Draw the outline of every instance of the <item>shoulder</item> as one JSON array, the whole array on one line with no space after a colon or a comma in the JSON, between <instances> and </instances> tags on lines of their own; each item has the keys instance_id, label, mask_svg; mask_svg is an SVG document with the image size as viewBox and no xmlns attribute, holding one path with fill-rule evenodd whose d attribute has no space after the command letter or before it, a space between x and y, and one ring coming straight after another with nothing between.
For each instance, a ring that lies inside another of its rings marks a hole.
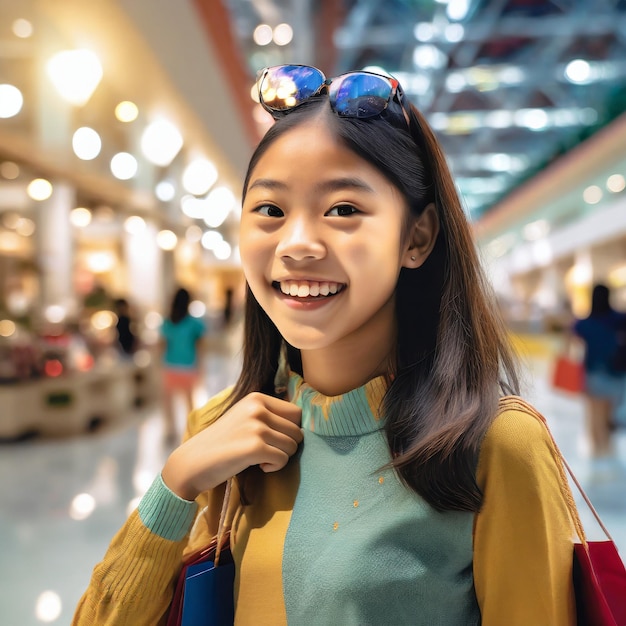
<instances>
[{"instance_id":1,"label":"shoulder","mask_svg":"<svg viewBox=\"0 0 626 626\"><path fill-rule=\"evenodd\" d=\"M202 319L188 314L182 321L186 327L195 331L198 330L204 329L205 325L204 321Z\"/></svg>"},{"instance_id":2,"label":"shoulder","mask_svg":"<svg viewBox=\"0 0 626 626\"><path fill-rule=\"evenodd\" d=\"M541 464L554 464L556 456L556 449L543 418L532 406L520 398L511 396L501 399L499 410L485 436L480 450L478 472L485 479L485 473L501 467L507 474L535 472Z\"/></svg>"},{"instance_id":3,"label":"shoulder","mask_svg":"<svg viewBox=\"0 0 626 626\"><path fill-rule=\"evenodd\" d=\"M509 396L500 400L499 409L493 421L486 434L485 443L497 443L516 447L516 444L533 439L544 439L547 434L545 422L535 408L520 398Z\"/></svg>"},{"instance_id":4,"label":"shoulder","mask_svg":"<svg viewBox=\"0 0 626 626\"><path fill-rule=\"evenodd\" d=\"M191 412L188 419L187 429L190 437L196 434L207 427L221 416L225 404L231 396L233 390L233 386L229 386L214 396L203 406Z\"/></svg>"}]
</instances>

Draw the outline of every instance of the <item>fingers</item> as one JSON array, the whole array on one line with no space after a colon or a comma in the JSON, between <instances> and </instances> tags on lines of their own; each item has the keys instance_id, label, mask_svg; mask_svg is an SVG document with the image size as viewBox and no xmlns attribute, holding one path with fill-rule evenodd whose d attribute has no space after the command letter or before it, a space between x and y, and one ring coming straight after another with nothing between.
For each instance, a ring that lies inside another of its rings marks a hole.
<instances>
[{"instance_id":1,"label":"fingers","mask_svg":"<svg viewBox=\"0 0 626 626\"><path fill-rule=\"evenodd\" d=\"M282 469L296 452L303 439L301 427L301 409L295 405L280 399L255 392L245 397L228 410L222 417L189 439L170 456L162 474L164 481L176 493L185 499L194 499L198 493L210 489L250 466L257 465L265 472L273 472Z\"/></svg>"},{"instance_id":2,"label":"fingers","mask_svg":"<svg viewBox=\"0 0 626 626\"><path fill-rule=\"evenodd\" d=\"M298 406L288 401L263 394L258 392L255 392L247 396L255 402L262 404L268 411L285 419L298 426L299 427L301 423L301 419L302 411Z\"/></svg>"}]
</instances>

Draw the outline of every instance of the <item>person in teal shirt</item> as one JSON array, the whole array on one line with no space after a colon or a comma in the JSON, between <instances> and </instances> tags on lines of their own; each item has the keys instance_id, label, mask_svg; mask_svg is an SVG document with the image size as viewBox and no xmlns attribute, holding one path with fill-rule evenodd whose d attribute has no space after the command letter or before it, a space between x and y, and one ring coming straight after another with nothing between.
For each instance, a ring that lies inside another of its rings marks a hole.
<instances>
[{"instance_id":1,"label":"person in teal shirt","mask_svg":"<svg viewBox=\"0 0 626 626\"><path fill-rule=\"evenodd\" d=\"M169 317L165 319L161 329L164 350L162 358L163 368L163 407L165 420L166 438L169 442L174 442L177 435L174 406L176 394L181 394L185 401L187 414L193 409L193 393L200 380L201 362L201 341L207 330L204 321L189 314L189 305L191 301L190 293L185 288L178 288L172 300Z\"/></svg>"}]
</instances>

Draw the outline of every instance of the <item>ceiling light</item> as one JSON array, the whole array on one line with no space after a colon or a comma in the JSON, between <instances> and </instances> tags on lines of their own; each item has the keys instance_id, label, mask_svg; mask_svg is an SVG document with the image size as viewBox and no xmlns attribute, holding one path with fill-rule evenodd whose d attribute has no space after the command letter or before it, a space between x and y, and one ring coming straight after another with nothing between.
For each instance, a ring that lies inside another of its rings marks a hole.
<instances>
[{"instance_id":1,"label":"ceiling light","mask_svg":"<svg viewBox=\"0 0 626 626\"><path fill-rule=\"evenodd\" d=\"M91 128L87 127L81 127L75 131L72 140L72 144L73 150L77 157L83 160L91 160L97 157L101 151L102 143L99 134Z\"/></svg>"},{"instance_id":2,"label":"ceiling light","mask_svg":"<svg viewBox=\"0 0 626 626\"><path fill-rule=\"evenodd\" d=\"M80 228L85 227L90 223L92 219L92 215L88 208L81 207L77 207L71 211L69 216L70 222L73 225Z\"/></svg>"},{"instance_id":3,"label":"ceiling light","mask_svg":"<svg viewBox=\"0 0 626 626\"><path fill-rule=\"evenodd\" d=\"M185 195L181 200L181 211L187 216L193 219L202 219L207 211L207 206L206 199L196 197L192 195Z\"/></svg>"},{"instance_id":4,"label":"ceiling light","mask_svg":"<svg viewBox=\"0 0 626 626\"><path fill-rule=\"evenodd\" d=\"M21 91L16 87L10 84L0 84L0 118L11 118L18 114L22 108L23 104L23 97Z\"/></svg>"},{"instance_id":5,"label":"ceiling light","mask_svg":"<svg viewBox=\"0 0 626 626\"><path fill-rule=\"evenodd\" d=\"M139 216L134 215L127 218L124 223L124 229L130 234L136 235L144 231L146 227L146 223L144 219Z\"/></svg>"},{"instance_id":6,"label":"ceiling light","mask_svg":"<svg viewBox=\"0 0 626 626\"><path fill-rule=\"evenodd\" d=\"M58 92L64 99L72 104L80 106L84 105L89 99L102 79L103 73L102 67L96 54L89 50L81 49L58 52L47 63L48 74Z\"/></svg>"},{"instance_id":7,"label":"ceiling light","mask_svg":"<svg viewBox=\"0 0 626 626\"><path fill-rule=\"evenodd\" d=\"M458 93L462 91L467 86L467 82L464 76L461 72L452 72L448 74L445 80L446 85L446 89L451 93Z\"/></svg>"},{"instance_id":8,"label":"ceiling light","mask_svg":"<svg viewBox=\"0 0 626 626\"><path fill-rule=\"evenodd\" d=\"M626 187L626 179L620 174L615 174L608 177L606 185L609 191L616 193L623 191Z\"/></svg>"},{"instance_id":9,"label":"ceiling light","mask_svg":"<svg viewBox=\"0 0 626 626\"><path fill-rule=\"evenodd\" d=\"M602 198L603 193L599 186L593 185L586 188L583 193L583 198L587 204L597 204Z\"/></svg>"},{"instance_id":10,"label":"ceiling light","mask_svg":"<svg viewBox=\"0 0 626 626\"><path fill-rule=\"evenodd\" d=\"M128 180L132 178L136 175L138 168L137 161L134 156L126 152L120 152L113 156L110 163L110 167L111 171L115 177L121 180Z\"/></svg>"},{"instance_id":11,"label":"ceiling light","mask_svg":"<svg viewBox=\"0 0 626 626\"><path fill-rule=\"evenodd\" d=\"M38 178L31 181L27 188L27 193L33 200L40 201L46 200L51 196L53 188L51 183L45 179Z\"/></svg>"},{"instance_id":12,"label":"ceiling light","mask_svg":"<svg viewBox=\"0 0 626 626\"><path fill-rule=\"evenodd\" d=\"M293 37L293 29L289 24L285 23L281 23L274 28L273 33L273 40L276 45L280 46L284 46L288 44L292 41Z\"/></svg>"},{"instance_id":13,"label":"ceiling light","mask_svg":"<svg viewBox=\"0 0 626 626\"><path fill-rule=\"evenodd\" d=\"M484 118L484 125L491 128L500 129L510 127L513 123L513 112L506 110L495 110L487 113Z\"/></svg>"},{"instance_id":14,"label":"ceiling light","mask_svg":"<svg viewBox=\"0 0 626 626\"><path fill-rule=\"evenodd\" d=\"M204 216L204 220L207 225L212 228L217 228L224 222L236 201L234 194L229 188L222 186L214 189L209 193L206 199L207 209Z\"/></svg>"},{"instance_id":15,"label":"ceiling light","mask_svg":"<svg viewBox=\"0 0 626 626\"><path fill-rule=\"evenodd\" d=\"M449 0L446 12L448 17L450 20L459 21L463 20L466 16L468 12L470 7L469 0Z\"/></svg>"},{"instance_id":16,"label":"ceiling light","mask_svg":"<svg viewBox=\"0 0 626 626\"><path fill-rule=\"evenodd\" d=\"M544 130L548 125L548 116L545 110L534 108L532 109L522 109L514 113L514 121L517 126L528 128L531 130Z\"/></svg>"},{"instance_id":17,"label":"ceiling light","mask_svg":"<svg viewBox=\"0 0 626 626\"><path fill-rule=\"evenodd\" d=\"M156 197L163 202L167 202L172 200L175 196L176 190L174 185L172 182L163 180L156 185L155 190Z\"/></svg>"},{"instance_id":18,"label":"ceiling light","mask_svg":"<svg viewBox=\"0 0 626 626\"><path fill-rule=\"evenodd\" d=\"M264 46L269 44L272 40L273 36L273 30L269 25L265 24L259 24L254 30L253 35L253 39L256 44L260 46Z\"/></svg>"},{"instance_id":19,"label":"ceiling light","mask_svg":"<svg viewBox=\"0 0 626 626\"><path fill-rule=\"evenodd\" d=\"M217 244L213 250L213 253L218 260L227 260L231 255L232 250L230 245L227 241L223 241Z\"/></svg>"},{"instance_id":20,"label":"ceiling light","mask_svg":"<svg viewBox=\"0 0 626 626\"><path fill-rule=\"evenodd\" d=\"M127 123L134 121L138 116L138 108L136 104L130 101L122 101L116 106L115 111L115 115L118 120L122 122Z\"/></svg>"},{"instance_id":21,"label":"ceiling light","mask_svg":"<svg viewBox=\"0 0 626 626\"><path fill-rule=\"evenodd\" d=\"M219 231L213 230L209 230L202 235L201 240L201 244L205 249L209 250L213 250L223 241L223 237Z\"/></svg>"},{"instance_id":22,"label":"ceiling light","mask_svg":"<svg viewBox=\"0 0 626 626\"><path fill-rule=\"evenodd\" d=\"M176 246L178 240L176 234L170 230L165 229L158 232L156 240L158 245L162 250L168 251L173 250Z\"/></svg>"},{"instance_id":23,"label":"ceiling light","mask_svg":"<svg viewBox=\"0 0 626 626\"><path fill-rule=\"evenodd\" d=\"M569 62L566 67L564 73L566 78L571 82L579 84L584 84L590 81L591 73L591 68L589 63L582 59L576 59Z\"/></svg>"},{"instance_id":24,"label":"ceiling light","mask_svg":"<svg viewBox=\"0 0 626 626\"><path fill-rule=\"evenodd\" d=\"M115 264L115 259L113 253L106 251L101 251L90 254L87 258L86 261L87 268L94 273L104 273L112 270Z\"/></svg>"},{"instance_id":25,"label":"ceiling light","mask_svg":"<svg viewBox=\"0 0 626 626\"><path fill-rule=\"evenodd\" d=\"M171 163L180 150L183 144L183 139L177 128L170 122L164 119L160 119L153 122L144 129L141 139L141 148L143 153L150 162L158 166L165 167Z\"/></svg>"},{"instance_id":26,"label":"ceiling light","mask_svg":"<svg viewBox=\"0 0 626 626\"><path fill-rule=\"evenodd\" d=\"M184 169L182 181L184 188L190 193L198 196L206 193L216 181L218 175L217 170L214 164L208 160L200 158L193 161Z\"/></svg>"},{"instance_id":27,"label":"ceiling light","mask_svg":"<svg viewBox=\"0 0 626 626\"><path fill-rule=\"evenodd\" d=\"M416 24L413 31L416 40L422 42L426 42L430 41L434 38L437 33L437 29L432 23L428 22L421 22Z\"/></svg>"},{"instance_id":28,"label":"ceiling light","mask_svg":"<svg viewBox=\"0 0 626 626\"><path fill-rule=\"evenodd\" d=\"M429 44L415 46L413 53L413 62L416 67L426 69L430 68L437 69L441 68L447 63L447 57L440 49L433 45Z\"/></svg>"},{"instance_id":29,"label":"ceiling light","mask_svg":"<svg viewBox=\"0 0 626 626\"><path fill-rule=\"evenodd\" d=\"M454 43L458 42L462 40L465 32L463 26L457 23L447 25L444 31L445 37L448 42Z\"/></svg>"},{"instance_id":30,"label":"ceiling light","mask_svg":"<svg viewBox=\"0 0 626 626\"><path fill-rule=\"evenodd\" d=\"M20 38L28 38L32 36L33 32L33 27L31 22L27 20L22 18L18 18L13 22L12 26L12 30L14 35Z\"/></svg>"}]
</instances>

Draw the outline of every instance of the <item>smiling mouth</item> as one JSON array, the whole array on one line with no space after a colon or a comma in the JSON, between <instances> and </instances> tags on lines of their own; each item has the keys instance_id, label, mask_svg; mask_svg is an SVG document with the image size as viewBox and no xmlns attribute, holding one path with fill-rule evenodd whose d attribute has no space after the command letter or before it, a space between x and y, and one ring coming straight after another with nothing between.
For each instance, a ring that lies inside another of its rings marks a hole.
<instances>
[{"instance_id":1,"label":"smiling mouth","mask_svg":"<svg viewBox=\"0 0 626 626\"><path fill-rule=\"evenodd\" d=\"M328 297L336 295L342 291L346 286L346 284L329 281L324 281L320 282L314 281L302 281L291 280L287 281L273 281L272 285L275 289L280 290L283 294L298 298L323 297Z\"/></svg>"}]
</instances>

